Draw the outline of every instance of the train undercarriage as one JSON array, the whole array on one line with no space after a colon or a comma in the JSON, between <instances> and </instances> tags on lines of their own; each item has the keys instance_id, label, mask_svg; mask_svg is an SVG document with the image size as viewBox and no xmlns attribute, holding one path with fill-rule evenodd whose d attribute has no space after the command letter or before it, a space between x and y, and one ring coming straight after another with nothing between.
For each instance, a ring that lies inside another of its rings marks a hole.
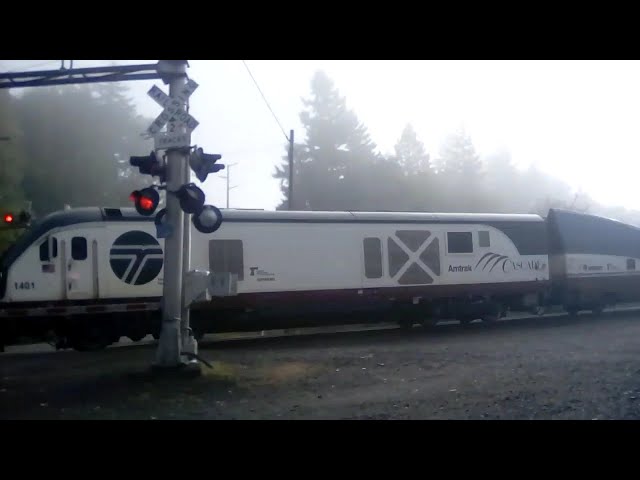
<instances>
[{"instance_id":1,"label":"train undercarriage","mask_svg":"<svg viewBox=\"0 0 640 480\"><path fill-rule=\"evenodd\" d=\"M550 294L543 292L521 295L473 295L461 298L448 298L430 299L418 298L390 299L347 307L340 305L333 308L324 304L321 309L307 308L303 311L295 307L258 309L253 311L243 308L216 310L204 308L191 310L190 322L195 338L200 340L205 334L238 332L376 323L395 323L404 328L411 328L417 324L428 329L442 321L459 321L463 326L477 320L486 323L492 323L512 312L522 312L540 316L547 308L557 305L572 316L585 309L599 315L605 307L615 304L617 300L612 294L579 295L565 291L557 291ZM103 349L125 338L137 342L150 335L158 340L160 334L161 318L159 309L146 311L83 315L26 317L6 317L1 320L0 345L42 341L49 343L57 349L73 349L79 351L93 351Z\"/></svg>"}]
</instances>

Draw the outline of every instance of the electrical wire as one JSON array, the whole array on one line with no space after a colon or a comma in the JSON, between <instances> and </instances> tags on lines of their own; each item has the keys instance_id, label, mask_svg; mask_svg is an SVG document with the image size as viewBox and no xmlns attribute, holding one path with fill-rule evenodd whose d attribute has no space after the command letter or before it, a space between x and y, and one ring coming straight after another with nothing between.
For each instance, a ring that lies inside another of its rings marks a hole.
<instances>
[{"instance_id":1,"label":"electrical wire","mask_svg":"<svg viewBox=\"0 0 640 480\"><path fill-rule=\"evenodd\" d=\"M289 142L290 140L281 124L262 91L259 86L257 82L251 72L248 66L244 60L242 61L246 68L249 74L266 104L280 128L286 140Z\"/></svg>"}]
</instances>

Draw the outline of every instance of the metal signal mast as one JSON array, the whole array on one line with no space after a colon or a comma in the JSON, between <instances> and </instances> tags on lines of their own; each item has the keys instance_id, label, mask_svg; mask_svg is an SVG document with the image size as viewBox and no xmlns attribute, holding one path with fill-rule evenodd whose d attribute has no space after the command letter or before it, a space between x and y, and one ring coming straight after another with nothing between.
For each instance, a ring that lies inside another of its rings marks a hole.
<instances>
[{"instance_id":1,"label":"metal signal mast","mask_svg":"<svg viewBox=\"0 0 640 480\"><path fill-rule=\"evenodd\" d=\"M235 279L233 275L197 271L189 272L190 229L189 217L197 230L206 234L215 232L222 224L222 213L214 205L205 205L205 195L196 185L190 182L190 166L202 183L209 174L223 169L224 165L216 163L222 155L205 154L202 148L191 147L191 133L200 123L185 110L186 101L199 85L186 75L188 60L160 60L157 64L103 67L8 73L0 74L0 88L12 88L136 80L159 79L169 86L169 96L155 85L147 92L164 110L148 128L146 134L154 138L154 150L146 157L130 156L130 165L140 168L140 173L158 177L166 185L152 186L132 193L131 197L138 212L144 215L153 215L159 203L159 193L155 190L161 188L167 191L166 207L156 214L155 222L158 238L165 238L162 310L162 326L155 366L163 368L183 367L194 362L197 357L197 344L189 325L189 306L194 300L235 294ZM12 223L13 217L4 222Z\"/></svg>"}]
</instances>

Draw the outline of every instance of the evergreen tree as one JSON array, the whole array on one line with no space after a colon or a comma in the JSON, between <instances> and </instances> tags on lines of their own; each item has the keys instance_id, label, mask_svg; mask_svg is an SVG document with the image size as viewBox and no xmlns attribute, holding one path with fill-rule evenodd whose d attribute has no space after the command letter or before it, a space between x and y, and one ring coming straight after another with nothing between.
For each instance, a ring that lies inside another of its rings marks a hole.
<instances>
[{"instance_id":1,"label":"evergreen tree","mask_svg":"<svg viewBox=\"0 0 640 480\"><path fill-rule=\"evenodd\" d=\"M16 213L28 207L21 188L21 183L23 178L25 161L23 145L23 138L19 123L16 118L15 109L15 100L7 90L1 90L0 95L0 215L7 213ZM0 255L19 234L21 230L0 230Z\"/></svg>"},{"instance_id":2,"label":"evergreen tree","mask_svg":"<svg viewBox=\"0 0 640 480\"><path fill-rule=\"evenodd\" d=\"M16 104L19 119L23 128L26 152L25 174L22 184L26 198L32 201L33 210L39 215L63 208L65 204L73 206L130 206L129 195L131 191L150 183L151 178L131 170L128 164L129 155L147 155L153 148L151 141L142 138L141 134L151 120L140 117L127 96L128 89L118 84L97 84L91 85L45 88L27 92Z\"/></svg>"},{"instance_id":3,"label":"evergreen tree","mask_svg":"<svg viewBox=\"0 0 640 480\"><path fill-rule=\"evenodd\" d=\"M411 176L422 172L426 172L430 170L430 158L426 151L423 143L417 139L417 135L411 124L407 124L403 131L401 136L395 147L395 156L405 175Z\"/></svg>"},{"instance_id":4,"label":"evergreen tree","mask_svg":"<svg viewBox=\"0 0 640 480\"><path fill-rule=\"evenodd\" d=\"M366 197L367 169L373 168L373 162L380 159L375 151L376 145L370 138L365 126L360 123L355 113L347 108L345 98L341 96L331 80L324 72L319 71L314 76L311 83L311 98L302 101L305 108L299 115L306 132L305 142L295 145L294 152L294 209L335 210L366 208ZM280 179L282 192L286 198L280 208L288 204L288 180L289 174L285 156L285 164L277 168L274 177Z\"/></svg>"},{"instance_id":5,"label":"evergreen tree","mask_svg":"<svg viewBox=\"0 0 640 480\"><path fill-rule=\"evenodd\" d=\"M463 128L461 128L446 139L442 147L438 164L438 173L445 175L457 180L464 178L471 180L479 179L482 172L482 164L470 137Z\"/></svg>"},{"instance_id":6,"label":"evergreen tree","mask_svg":"<svg viewBox=\"0 0 640 480\"><path fill-rule=\"evenodd\" d=\"M488 211L487 199L483 192L481 184L483 180L482 164L469 135L461 128L446 138L442 146L437 164L437 171L438 183L441 188L440 196L445 195L442 199L444 204L443 211L472 212Z\"/></svg>"}]
</instances>

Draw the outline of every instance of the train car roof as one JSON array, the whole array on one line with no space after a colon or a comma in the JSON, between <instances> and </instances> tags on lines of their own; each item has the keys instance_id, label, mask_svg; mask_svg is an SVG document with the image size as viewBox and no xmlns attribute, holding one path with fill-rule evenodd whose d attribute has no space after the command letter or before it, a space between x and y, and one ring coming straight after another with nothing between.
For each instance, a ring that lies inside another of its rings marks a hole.
<instances>
[{"instance_id":1,"label":"train car roof","mask_svg":"<svg viewBox=\"0 0 640 480\"><path fill-rule=\"evenodd\" d=\"M240 222L289 222L346 223L480 223L503 222L543 222L544 220L541 216L532 214L506 214L484 213L444 213L389 211L271 211L232 209L222 209L225 220Z\"/></svg>"},{"instance_id":2,"label":"train car roof","mask_svg":"<svg viewBox=\"0 0 640 480\"><path fill-rule=\"evenodd\" d=\"M545 219L538 215L529 214L461 213L400 212L394 211L270 211L246 209L221 209L225 222L310 223L399 223L412 224L435 223L482 223L509 230L524 223L543 223ZM0 258L0 271L9 267L30 245L47 232L58 228L76 224L99 222L154 221L154 216L145 216L138 214L134 208L83 207L53 212L35 221L32 225ZM525 238L515 243L532 243L533 238ZM527 237L529 233L522 232L520 236Z\"/></svg>"},{"instance_id":3,"label":"train car roof","mask_svg":"<svg viewBox=\"0 0 640 480\"><path fill-rule=\"evenodd\" d=\"M562 209L551 209L547 218L550 225L550 243L551 253L574 253L622 256L640 258L640 228L617 220L605 217Z\"/></svg>"},{"instance_id":4,"label":"train car roof","mask_svg":"<svg viewBox=\"0 0 640 480\"><path fill-rule=\"evenodd\" d=\"M377 211L271 211L244 209L221 209L225 221L242 222L273 222L362 223L483 223L506 222L545 222L541 216L533 214L458 213L403 212ZM28 236L35 239L47 231L70 225L90 222L153 221L155 216L145 216L138 214L134 208L83 207L53 212L34 223L28 232Z\"/></svg>"}]
</instances>

